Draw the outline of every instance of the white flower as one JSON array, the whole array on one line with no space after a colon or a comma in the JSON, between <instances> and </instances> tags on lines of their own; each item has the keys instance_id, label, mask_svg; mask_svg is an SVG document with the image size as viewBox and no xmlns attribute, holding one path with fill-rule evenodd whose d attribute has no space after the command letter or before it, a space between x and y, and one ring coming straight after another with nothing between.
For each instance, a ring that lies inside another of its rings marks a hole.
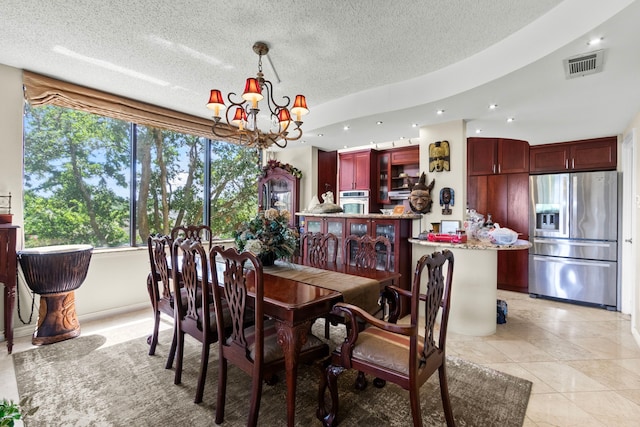
<instances>
[{"instance_id":1,"label":"white flower","mask_svg":"<svg viewBox=\"0 0 640 427\"><path fill-rule=\"evenodd\" d=\"M251 239L246 241L245 245L244 250L248 251L256 255L260 254L262 250L263 246L261 241L256 239Z\"/></svg>"}]
</instances>

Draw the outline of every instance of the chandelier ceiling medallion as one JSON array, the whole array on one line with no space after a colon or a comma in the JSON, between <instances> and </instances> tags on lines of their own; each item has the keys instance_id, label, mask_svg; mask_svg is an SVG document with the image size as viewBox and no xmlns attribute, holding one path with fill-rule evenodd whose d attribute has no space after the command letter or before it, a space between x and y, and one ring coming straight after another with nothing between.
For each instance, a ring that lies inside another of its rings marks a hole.
<instances>
[{"instance_id":1,"label":"chandelier ceiling medallion","mask_svg":"<svg viewBox=\"0 0 640 427\"><path fill-rule=\"evenodd\" d=\"M237 95L232 92L228 94L229 109L225 104L221 91L216 89L211 90L207 108L214 110L212 130L213 134L222 139L235 139L240 145L262 149L267 148L274 144L281 148L286 147L288 141L298 140L302 137L301 116L309 112L304 95L296 95L293 105L289 111L291 100L289 96L283 96L284 104L275 103L272 83L264 78L262 70L262 56L268 54L269 48L265 42L256 42L253 46L254 52L259 56L257 77L246 79L245 89L238 103L231 98ZM271 124L269 130L261 131L258 127L258 115L260 111L258 107L258 102L266 98ZM220 112L227 109L225 116L226 124L222 123ZM291 114L295 116L295 120L291 119Z\"/></svg>"}]
</instances>

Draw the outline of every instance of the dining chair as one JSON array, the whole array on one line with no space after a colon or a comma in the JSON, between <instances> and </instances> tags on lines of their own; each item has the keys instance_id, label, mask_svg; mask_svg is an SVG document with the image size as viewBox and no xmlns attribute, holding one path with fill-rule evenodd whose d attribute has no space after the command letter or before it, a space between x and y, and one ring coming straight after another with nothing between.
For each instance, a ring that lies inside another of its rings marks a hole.
<instances>
[{"instance_id":1,"label":"dining chair","mask_svg":"<svg viewBox=\"0 0 640 427\"><path fill-rule=\"evenodd\" d=\"M337 378L345 369L356 369L360 372L373 375L385 382L390 381L409 391L409 398L414 427L423 425L420 404L420 388L437 369L439 376L441 397L447 426L455 426L448 392L445 351L454 261L453 253L447 250L420 257L416 266L411 291L392 286L387 287L395 298L410 297L410 323L394 323L378 319L356 306L338 302L331 312L346 316L351 325L344 341L332 354L330 363L321 377L319 388L317 416L325 426L336 426L338 422L338 397ZM419 327L419 308L424 301L425 315L424 330ZM359 374L356 389L364 389L367 384L366 376ZM360 331L356 323L358 317L370 326ZM441 309L440 329L436 332L436 320ZM330 405L325 400L327 388L330 396ZM423 273L426 268L426 280L422 283ZM425 290L424 294L419 293L422 285Z\"/></svg>"},{"instance_id":2,"label":"dining chair","mask_svg":"<svg viewBox=\"0 0 640 427\"><path fill-rule=\"evenodd\" d=\"M212 238L212 232L210 227L206 225L186 225L182 226L177 226L172 229L170 233L171 238L175 240L180 237L199 240L201 242L210 242Z\"/></svg>"},{"instance_id":3,"label":"dining chair","mask_svg":"<svg viewBox=\"0 0 640 427\"><path fill-rule=\"evenodd\" d=\"M186 305L176 305L174 341L171 346L176 348L175 361L175 373L174 384L180 384L183 365L185 334L197 339L202 345L201 350L200 367L194 403L202 402L211 344L218 341L219 333L212 296L209 290L209 283L208 256L200 240L192 236L191 238L179 237L173 242L171 258L174 294L185 293ZM166 367L170 369L174 359L170 354ZM221 316L225 316L228 311L221 303Z\"/></svg>"},{"instance_id":4,"label":"dining chair","mask_svg":"<svg viewBox=\"0 0 640 427\"><path fill-rule=\"evenodd\" d=\"M148 338L148 343L150 344L149 355L154 355L158 340L159 325L162 312L174 320L174 306L175 300L171 280L169 264L167 257L171 251L172 239L168 236L160 234L155 234L148 237L147 242L150 265L150 272L147 278L147 287L154 315L154 326L152 334ZM175 347L173 344L170 351L171 359L175 352Z\"/></svg>"},{"instance_id":5,"label":"dining chair","mask_svg":"<svg viewBox=\"0 0 640 427\"><path fill-rule=\"evenodd\" d=\"M275 320L264 318L264 291L263 268L261 261L249 251L239 253L235 248L225 249L219 246L213 246L210 252L210 259L213 282L218 284L213 290L217 316L218 334L223 337L226 325L233 325L229 334L219 344L218 390L215 420L216 424L223 423L224 419L228 362L232 364L251 376L252 382L247 426L256 426L259 412L263 380L272 378L276 373L285 369L285 364L283 350L277 339ZM315 360L327 356L329 352L328 346L311 333L299 352L299 361ZM228 319L224 318L220 309L223 299L227 301L230 315ZM253 317L246 315L252 310ZM217 264L216 258L222 263Z\"/></svg>"},{"instance_id":6,"label":"dining chair","mask_svg":"<svg viewBox=\"0 0 640 427\"><path fill-rule=\"evenodd\" d=\"M358 236L356 235L349 235L345 239L343 252L346 264L355 265L357 268L388 271L393 271L392 260L392 248L391 243L387 237L383 236L378 236L374 239L367 235ZM385 316L386 297L383 287L380 291L380 301L379 308L374 314L381 313L383 320Z\"/></svg>"},{"instance_id":7,"label":"dining chair","mask_svg":"<svg viewBox=\"0 0 640 427\"><path fill-rule=\"evenodd\" d=\"M301 234L300 239L300 248L303 264L314 265L324 265L328 263L336 263L339 243L337 236L331 233L311 232L306 232Z\"/></svg>"},{"instance_id":8,"label":"dining chair","mask_svg":"<svg viewBox=\"0 0 640 427\"><path fill-rule=\"evenodd\" d=\"M345 238L343 255L345 258L345 263L361 268L370 269L377 269L387 271L391 271L392 266L391 261L392 249L391 244L388 238L384 236L377 236L375 239L366 234L361 236L351 234Z\"/></svg>"}]
</instances>

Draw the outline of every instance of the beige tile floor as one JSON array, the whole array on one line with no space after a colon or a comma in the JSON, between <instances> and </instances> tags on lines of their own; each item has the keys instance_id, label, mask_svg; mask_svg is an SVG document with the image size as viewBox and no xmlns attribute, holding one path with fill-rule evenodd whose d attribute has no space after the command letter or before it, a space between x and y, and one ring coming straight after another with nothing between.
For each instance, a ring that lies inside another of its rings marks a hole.
<instances>
[{"instance_id":1,"label":"beige tile floor","mask_svg":"<svg viewBox=\"0 0 640 427\"><path fill-rule=\"evenodd\" d=\"M532 392L523 426L640 426L640 348L631 334L629 316L600 309L532 298L527 295L500 291L499 298L506 300L509 305L507 324L497 325L497 334L486 337L473 337L450 334L448 340L449 353L498 370L533 381ZM148 309L111 318L82 323L82 334L99 333L107 337L109 345L146 335L151 327L151 317ZM3 350L0 354L0 397L18 399L12 360ZM30 348L30 337L19 337L14 346L14 353ZM163 323L163 328L169 328L169 323Z\"/></svg>"}]
</instances>

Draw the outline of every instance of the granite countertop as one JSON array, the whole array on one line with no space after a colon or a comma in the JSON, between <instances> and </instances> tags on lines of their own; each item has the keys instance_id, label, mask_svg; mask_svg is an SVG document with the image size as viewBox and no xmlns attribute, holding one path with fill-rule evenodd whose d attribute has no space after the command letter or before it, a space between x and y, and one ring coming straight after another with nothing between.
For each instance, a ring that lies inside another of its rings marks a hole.
<instances>
[{"instance_id":1,"label":"granite countertop","mask_svg":"<svg viewBox=\"0 0 640 427\"><path fill-rule=\"evenodd\" d=\"M521 250L530 248L532 246L530 241L518 239L514 244L508 245L499 245L474 239L470 239L464 243L460 243L440 242L417 239L418 238L411 238L407 240L413 244L425 246L456 248L478 250Z\"/></svg>"},{"instance_id":2,"label":"granite countertop","mask_svg":"<svg viewBox=\"0 0 640 427\"><path fill-rule=\"evenodd\" d=\"M297 216L305 216L337 218L354 218L377 219L388 219L392 220L407 219L418 219L422 218L422 214L409 213L390 215L380 213L364 214L357 214L335 213L316 213L302 212L298 212L294 214Z\"/></svg>"}]
</instances>

